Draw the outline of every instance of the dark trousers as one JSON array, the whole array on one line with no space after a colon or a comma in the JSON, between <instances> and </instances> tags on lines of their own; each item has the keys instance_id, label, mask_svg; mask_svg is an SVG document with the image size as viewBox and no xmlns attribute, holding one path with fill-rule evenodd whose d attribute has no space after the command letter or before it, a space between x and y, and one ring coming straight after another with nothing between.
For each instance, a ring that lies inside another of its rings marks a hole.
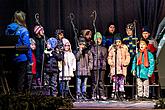
<instances>
[{"instance_id":1,"label":"dark trousers","mask_svg":"<svg viewBox=\"0 0 165 110\"><path fill-rule=\"evenodd\" d=\"M105 95L104 90L104 83L105 71L103 70L99 70L97 73L97 70L93 70L95 71L92 71L92 76L91 74L92 80L92 96L99 95L100 96L104 96Z\"/></svg>"},{"instance_id":2,"label":"dark trousers","mask_svg":"<svg viewBox=\"0 0 165 110\"><path fill-rule=\"evenodd\" d=\"M28 79L27 70L27 61L23 61L25 62L21 62L13 63L12 66L12 73L10 75L8 81L9 79L9 87L13 90L17 92L23 92L21 91L26 90L30 88L29 83L31 82L27 81L30 79Z\"/></svg>"},{"instance_id":3,"label":"dark trousers","mask_svg":"<svg viewBox=\"0 0 165 110\"><path fill-rule=\"evenodd\" d=\"M44 83L45 81L44 85L48 87L46 93L46 95L57 96L58 92L57 88L57 84L58 74L56 73L50 73L46 74L46 75L44 79Z\"/></svg>"}]
</instances>

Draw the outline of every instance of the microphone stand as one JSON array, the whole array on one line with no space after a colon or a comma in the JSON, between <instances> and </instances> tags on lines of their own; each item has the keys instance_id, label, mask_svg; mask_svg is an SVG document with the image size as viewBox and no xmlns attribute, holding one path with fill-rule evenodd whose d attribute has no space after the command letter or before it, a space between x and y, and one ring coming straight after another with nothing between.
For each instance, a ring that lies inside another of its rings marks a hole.
<instances>
[{"instance_id":1,"label":"microphone stand","mask_svg":"<svg viewBox=\"0 0 165 110\"><path fill-rule=\"evenodd\" d=\"M118 87L118 91L116 91L118 82L117 81L117 45L116 44L114 45L115 51L115 81L114 79L115 83L115 88L114 99L117 100L117 99L121 100L118 93L119 93L119 84Z\"/></svg>"},{"instance_id":2,"label":"microphone stand","mask_svg":"<svg viewBox=\"0 0 165 110\"><path fill-rule=\"evenodd\" d=\"M42 59L42 63L41 67L42 65L41 70L41 83L40 88L43 84L43 78L44 74L43 76L44 72L44 66L45 54L43 53ZM39 13L36 13L35 16L36 23L40 26L41 26L40 22L39 21ZM44 40L43 51L45 50L46 39L45 38L45 33L43 36Z\"/></svg>"},{"instance_id":3,"label":"microphone stand","mask_svg":"<svg viewBox=\"0 0 165 110\"><path fill-rule=\"evenodd\" d=\"M74 34L75 36L74 36L75 46L76 46L76 52L78 52L78 37L77 36L78 31L73 22L73 21L75 17L75 15L72 13L69 14L70 21L74 32ZM73 100L76 100L76 98L73 97L73 95L71 94L70 89L69 90L70 95L72 97ZM76 82L77 82L77 74L75 74ZM77 73L77 64L76 64L76 73ZM86 98L83 97L84 99ZM76 83L77 84L77 83ZM69 88L69 87L68 87ZM83 96L83 95L82 95Z\"/></svg>"},{"instance_id":4,"label":"microphone stand","mask_svg":"<svg viewBox=\"0 0 165 110\"><path fill-rule=\"evenodd\" d=\"M134 94L134 89L136 91L135 94L134 98L135 98L136 101L137 99L137 84L135 82L135 78L137 78L133 76L133 87L134 85L133 90L133 96ZM136 39L137 37L137 32L136 29L137 31L136 26L136 22L138 21L134 20L133 25L134 23L135 36ZM136 58L138 58L138 53L137 40L135 41L136 45ZM135 86L136 90L134 88Z\"/></svg>"},{"instance_id":5,"label":"microphone stand","mask_svg":"<svg viewBox=\"0 0 165 110\"><path fill-rule=\"evenodd\" d=\"M98 87L99 79L99 75L100 73L99 72L100 68L98 68L98 42L97 40L96 46L97 50L96 48L96 52L97 66L97 75L95 76L98 76L94 78L98 78L96 80L96 84L94 90L93 91L93 95L97 95L96 96L96 99L100 99L97 97L99 95L98 92ZM91 15L92 18L93 16L93 19L92 24L94 29L94 33L96 33L96 24L95 26L96 22L97 14L96 10L94 10ZM96 91L96 94L95 93Z\"/></svg>"}]
</instances>

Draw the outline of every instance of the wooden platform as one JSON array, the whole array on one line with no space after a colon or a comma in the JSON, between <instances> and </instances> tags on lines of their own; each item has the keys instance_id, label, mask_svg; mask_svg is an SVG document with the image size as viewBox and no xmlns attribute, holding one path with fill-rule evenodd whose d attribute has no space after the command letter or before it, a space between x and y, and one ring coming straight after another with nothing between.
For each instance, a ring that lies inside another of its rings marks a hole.
<instances>
[{"instance_id":1,"label":"wooden platform","mask_svg":"<svg viewBox=\"0 0 165 110\"><path fill-rule=\"evenodd\" d=\"M112 100L108 101L96 101L80 102L74 102L73 106L75 106L71 109L76 110L147 110L154 109L155 101L117 101Z\"/></svg>"}]
</instances>

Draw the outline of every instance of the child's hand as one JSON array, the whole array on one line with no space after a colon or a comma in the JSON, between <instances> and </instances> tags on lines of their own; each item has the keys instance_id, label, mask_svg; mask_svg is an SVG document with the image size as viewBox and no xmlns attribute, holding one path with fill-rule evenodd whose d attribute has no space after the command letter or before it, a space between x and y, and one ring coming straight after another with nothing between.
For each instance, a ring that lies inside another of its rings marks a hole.
<instances>
[{"instance_id":1,"label":"child's hand","mask_svg":"<svg viewBox=\"0 0 165 110\"><path fill-rule=\"evenodd\" d=\"M136 72L134 71L132 71L133 76L136 76Z\"/></svg>"},{"instance_id":2,"label":"child's hand","mask_svg":"<svg viewBox=\"0 0 165 110\"><path fill-rule=\"evenodd\" d=\"M149 75L148 73L148 77L151 77L150 73Z\"/></svg>"}]
</instances>

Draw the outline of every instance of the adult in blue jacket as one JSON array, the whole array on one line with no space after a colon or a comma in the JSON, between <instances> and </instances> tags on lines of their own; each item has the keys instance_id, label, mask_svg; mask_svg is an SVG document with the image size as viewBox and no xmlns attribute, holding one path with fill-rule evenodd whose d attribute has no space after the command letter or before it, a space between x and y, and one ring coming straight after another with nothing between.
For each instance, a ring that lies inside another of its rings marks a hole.
<instances>
[{"instance_id":1,"label":"adult in blue jacket","mask_svg":"<svg viewBox=\"0 0 165 110\"><path fill-rule=\"evenodd\" d=\"M28 50L27 52L19 54L19 53L14 54L12 58L13 60L12 65L13 63L12 68L13 72L11 76L10 83L11 81L11 88L18 92L22 91L26 89L28 89L29 85L28 83L27 70L27 65L29 62L32 66L32 52L30 48L29 33L26 27L26 20L25 22L26 17L25 13L21 11L16 11L14 14L12 23L8 25L6 31L6 35L12 37L10 36L14 37L18 36L18 42L16 43L16 47L21 46L26 46Z\"/></svg>"}]
</instances>

